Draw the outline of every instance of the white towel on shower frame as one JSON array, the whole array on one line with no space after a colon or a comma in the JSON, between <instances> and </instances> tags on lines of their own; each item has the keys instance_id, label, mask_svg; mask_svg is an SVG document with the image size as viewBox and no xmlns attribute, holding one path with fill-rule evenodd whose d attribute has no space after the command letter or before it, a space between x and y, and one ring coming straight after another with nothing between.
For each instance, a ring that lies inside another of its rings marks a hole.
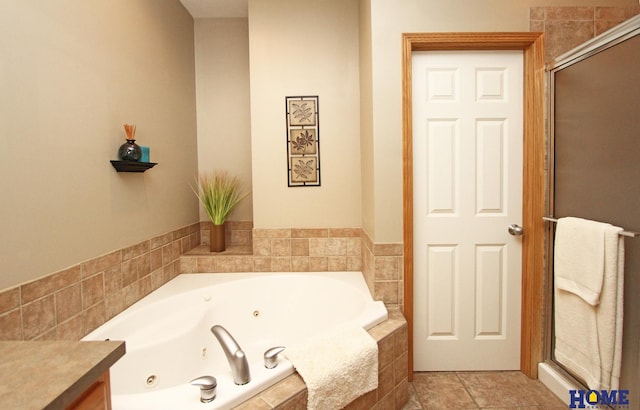
<instances>
[{"instance_id":1,"label":"white towel on shower frame","mask_svg":"<svg viewBox=\"0 0 640 410\"><path fill-rule=\"evenodd\" d=\"M572 217L565 217L558 220L556 228L554 261L555 269L555 285L559 289L574 293L593 306L598 305L603 284L604 270L604 262L605 230L612 226L609 224Z\"/></svg>"},{"instance_id":2,"label":"white towel on shower frame","mask_svg":"<svg viewBox=\"0 0 640 410\"><path fill-rule=\"evenodd\" d=\"M624 240L619 234L623 229L609 225L605 230L603 253L604 266L603 281L598 304L594 306L576 294L555 286L555 358L587 383L590 389L618 389L619 383L621 361L623 309L624 265ZM559 267L555 265L556 273Z\"/></svg>"}]
</instances>

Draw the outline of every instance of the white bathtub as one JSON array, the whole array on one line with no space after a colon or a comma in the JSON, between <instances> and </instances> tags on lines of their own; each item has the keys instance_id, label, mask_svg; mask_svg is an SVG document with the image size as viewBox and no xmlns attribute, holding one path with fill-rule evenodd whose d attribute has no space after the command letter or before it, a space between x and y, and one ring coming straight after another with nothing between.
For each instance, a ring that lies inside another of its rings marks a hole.
<instances>
[{"instance_id":1,"label":"white bathtub","mask_svg":"<svg viewBox=\"0 0 640 410\"><path fill-rule=\"evenodd\" d=\"M225 409L237 405L293 373L293 366L281 356L276 369L265 369L262 356L267 349L277 346L292 346L305 340L318 332L349 321L354 321L366 330L387 319L387 312L382 302L373 300L360 272L323 272L319 273L252 273L182 274L133 305L88 335L82 340L125 340L127 353L111 369L112 407L116 409ZM240 386L234 384L228 362L220 346L209 329L216 324L224 326L243 349L249 361L252 379L248 384ZM216 400L207 404L200 403L200 390L188 382L202 375L215 376L218 383Z\"/></svg>"}]
</instances>

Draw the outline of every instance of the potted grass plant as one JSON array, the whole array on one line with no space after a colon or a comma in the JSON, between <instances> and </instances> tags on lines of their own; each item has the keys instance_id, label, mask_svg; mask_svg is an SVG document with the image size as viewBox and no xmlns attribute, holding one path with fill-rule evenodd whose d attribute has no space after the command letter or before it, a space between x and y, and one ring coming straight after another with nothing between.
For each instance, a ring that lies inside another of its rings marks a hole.
<instances>
[{"instance_id":1,"label":"potted grass plant","mask_svg":"<svg viewBox=\"0 0 640 410\"><path fill-rule=\"evenodd\" d=\"M210 252L221 252L226 249L225 238L225 227L224 222L229 214L248 193L242 193L240 181L237 177L231 176L225 171L216 171L208 173L202 173L197 180L197 186L194 190L213 225L210 231Z\"/></svg>"}]
</instances>

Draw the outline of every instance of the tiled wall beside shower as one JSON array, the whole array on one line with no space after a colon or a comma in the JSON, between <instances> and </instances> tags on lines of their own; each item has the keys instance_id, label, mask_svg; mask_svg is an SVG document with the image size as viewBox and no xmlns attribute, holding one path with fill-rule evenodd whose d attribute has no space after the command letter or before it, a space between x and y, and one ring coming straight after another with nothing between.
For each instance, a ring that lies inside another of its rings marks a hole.
<instances>
[{"instance_id":1,"label":"tiled wall beside shower","mask_svg":"<svg viewBox=\"0 0 640 410\"><path fill-rule=\"evenodd\" d=\"M545 61L550 61L562 54L640 13L640 5L626 7L604 7L600 6L570 7L530 7L530 32L545 32Z\"/></svg>"}]
</instances>

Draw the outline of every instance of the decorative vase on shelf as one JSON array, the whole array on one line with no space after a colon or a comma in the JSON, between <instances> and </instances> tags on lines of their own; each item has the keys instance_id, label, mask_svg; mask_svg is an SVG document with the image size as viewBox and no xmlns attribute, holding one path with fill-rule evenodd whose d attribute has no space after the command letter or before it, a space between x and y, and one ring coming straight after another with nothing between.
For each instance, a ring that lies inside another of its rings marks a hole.
<instances>
[{"instance_id":1,"label":"decorative vase on shelf","mask_svg":"<svg viewBox=\"0 0 640 410\"><path fill-rule=\"evenodd\" d=\"M121 145L118 152L119 158L124 161L140 161L142 155L142 151L140 147L135 143L135 139L126 139L127 142Z\"/></svg>"},{"instance_id":2,"label":"decorative vase on shelf","mask_svg":"<svg viewBox=\"0 0 640 410\"><path fill-rule=\"evenodd\" d=\"M224 223L219 225L212 224L210 230L210 252L222 252L226 249L225 238L225 227Z\"/></svg>"}]
</instances>

